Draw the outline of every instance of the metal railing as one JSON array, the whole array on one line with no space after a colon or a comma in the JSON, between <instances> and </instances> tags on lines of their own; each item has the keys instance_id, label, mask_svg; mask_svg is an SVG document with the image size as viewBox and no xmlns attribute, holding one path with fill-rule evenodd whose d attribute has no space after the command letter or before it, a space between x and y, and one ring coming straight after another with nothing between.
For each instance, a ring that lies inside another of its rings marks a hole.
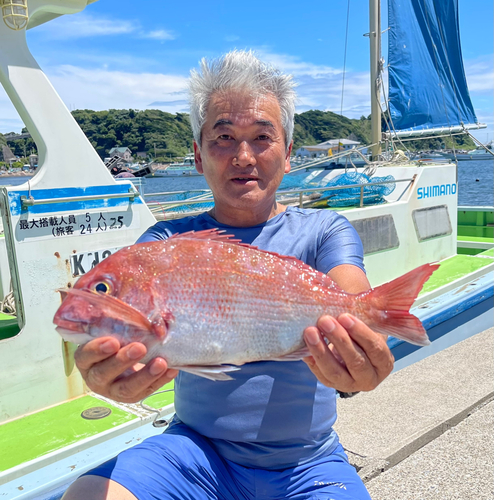
<instances>
[{"instance_id":1,"label":"metal railing","mask_svg":"<svg viewBox=\"0 0 494 500\"><path fill-rule=\"evenodd\" d=\"M304 199L304 195L312 193L323 193L358 188L360 189L360 194L359 205L361 208L364 204L364 192L365 188L375 186L398 183L407 182L411 184L416 180L416 174L412 178L398 179L362 184L355 184L338 186L294 189L285 190L277 192L277 200L281 203L285 202L295 195L298 195L298 206L301 207L308 204L313 203L318 201L318 199L312 199L310 200ZM211 203L215 200L210 196L210 192L205 193L202 189L203 195L183 200L178 200L158 202L148 202L147 205L152 209L158 209L175 208L181 206L195 205L202 203ZM181 191L162 193L145 194L145 196L172 195L180 195L189 192L198 191L200 190L193 190L189 191ZM348 198L349 200L354 198Z\"/></svg>"},{"instance_id":2,"label":"metal railing","mask_svg":"<svg viewBox=\"0 0 494 500\"><path fill-rule=\"evenodd\" d=\"M127 193L121 193L107 194L83 196L41 199L36 199L31 196L21 196L20 199L23 208L36 205L59 203L77 202L104 199L129 198L130 201L134 201L135 197L139 197L139 192L132 187L128 191Z\"/></svg>"},{"instance_id":3,"label":"metal railing","mask_svg":"<svg viewBox=\"0 0 494 500\"><path fill-rule=\"evenodd\" d=\"M359 206L362 207L364 198L364 190L366 187L373 186L398 183L401 182L408 182L413 183L416 177L415 174L412 178L406 179L397 179L385 181L375 182L364 184L355 184L338 186L334 186L323 188L319 188L301 189L278 192L277 195L299 194L299 207L303 207L304 202L303 197L304 193L322 192L331 191L351 189L356 188L360 188L360 197ZM318 200L309 200L309 202L313 202Z\"/></svg>"}]
</instances>

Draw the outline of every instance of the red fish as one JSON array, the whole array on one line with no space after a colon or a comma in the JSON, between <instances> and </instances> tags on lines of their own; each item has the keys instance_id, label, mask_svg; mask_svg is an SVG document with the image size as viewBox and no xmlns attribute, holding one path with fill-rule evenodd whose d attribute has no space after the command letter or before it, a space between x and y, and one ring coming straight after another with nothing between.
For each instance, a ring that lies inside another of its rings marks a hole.
<instances>
[{"instance_id":1,"label":"red fish","mask_svg":"<svg viewBox=\"0 0 494 500\"><path fill-rule=\"evenodd\" d=\"M136 341L144 343L149 350L144 362L160 356L167 360L168 366L216 380L228 379L226 372L237 370L236 365L263 360L298 360L309 354L303 339L304 328L315 324L322 314L336 316L347 311L360 319L375 331L391 335L418 345L428 345L429 340L420 320L408 312L421 288L438 265L424 265L386 284L356 295L344 292L328 277L293 257L285 257L244 244L214 230L176 234L165 241L138 244L125 248L110 256L77 281L73 288L62 291L63 301L54 318L57 330L66 340L81 344L100 336L114 335L123 345Z\"/></svg>"}]
</instances>

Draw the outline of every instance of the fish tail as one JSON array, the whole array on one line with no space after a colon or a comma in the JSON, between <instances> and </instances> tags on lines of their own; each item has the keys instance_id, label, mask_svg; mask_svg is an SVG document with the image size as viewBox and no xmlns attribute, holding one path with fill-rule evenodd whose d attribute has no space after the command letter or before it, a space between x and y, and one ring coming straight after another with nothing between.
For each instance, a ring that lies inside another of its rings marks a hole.
<instances>
[{"instance_id":1,"label":"fish tail","mask_svg":"<svg viewBox=\"0 0 494 500\"><path fill-rule=\"evenodd\" d=\"M439 266L438 264L425 264L390 282L377 287L369 292L367 297L371 305L379 311L373 321L372 328L381 333L393 336L416 345L425 346L430 344L427 334L420 320L408 312L426 281Z\"/></svg>"}]
</instances>

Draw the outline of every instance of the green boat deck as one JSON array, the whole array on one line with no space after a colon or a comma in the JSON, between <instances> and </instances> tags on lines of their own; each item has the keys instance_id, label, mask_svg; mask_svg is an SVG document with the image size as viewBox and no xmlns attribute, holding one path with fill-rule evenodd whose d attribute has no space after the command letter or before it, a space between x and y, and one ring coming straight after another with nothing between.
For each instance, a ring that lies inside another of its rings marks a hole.
<instances>
[{"instance_id":1,"label":"green boat deck","mask_svg":"<svg viewBox=\"0 0 494 500\"><path fill-rule=\"evenodd\" d=\"M124 410L107 402L89 395L87 395L0 425L0 472L33 460L81 441L136 419L140 418L133 413ZM173 391L155 395L145 400L145 404L156 409L164 408L173 402ZM103 407L108 408L112 411L108 416L95 420L90 420L82 417L82 412L95 407ZM166 385L163 389L173 389L173 382Z\"/></svg>"},{"instance_id":2,"label":"green boat deck","mask_svg":"<svg viewBox=\"0 0 494 500\"><path fill-rule=\"evenodd\" d=\"M482 207L460 207L458 211L458 253L463 254L476 255L494 247L494 210L489 207L482 209Z\"/></svg>"},{"instance_id":3,"label":"green boat deck","mask_svg":"<svg viewBox=\"0 0 494 500\"><path fill-rule=\"evenodd\" d=\"M5 339L10 338L18 334L20 330L17 319L16 317L11 315L0 312L0 341Z\"/></svg>"},{"instance_id":4,"label":"green boat deck","mask_svg":"<svg viewBox=\"0 0 494 500\"><path fill-rule=\"evenodd\" d=\"M489 255L480 254L476 256L470 255L456 255L441 262L439 267L425 284L419 295L430 292L436 289L466 276L493 263L494 259L488 258L491 256Z\"/></svg>"}]
</instances>

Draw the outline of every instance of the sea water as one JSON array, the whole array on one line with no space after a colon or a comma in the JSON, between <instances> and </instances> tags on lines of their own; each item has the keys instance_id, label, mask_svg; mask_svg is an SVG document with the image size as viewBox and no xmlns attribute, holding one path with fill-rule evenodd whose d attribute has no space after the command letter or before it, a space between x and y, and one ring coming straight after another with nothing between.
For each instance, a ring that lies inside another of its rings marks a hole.
<instances>
[{"instance_id":1,"label":"sea water","mask_svg":"<svg viewBox=\"0 0 494 500\"><path fill-rule=\"evenodd\" d=\"M494 160L473 160L458 162L458 205L477 206L494 206ZM182 177L162 177L146 178L143 186L146 202L163 200L161 196L152 196L156 193L176 191L201 190L209 189L203 176L184 176ZM18 185L27 181L30 177L14 177L2 175L0 179L0 185ZM298 176L303 177L303 171Z\"/></svg>"}]
</instances>

